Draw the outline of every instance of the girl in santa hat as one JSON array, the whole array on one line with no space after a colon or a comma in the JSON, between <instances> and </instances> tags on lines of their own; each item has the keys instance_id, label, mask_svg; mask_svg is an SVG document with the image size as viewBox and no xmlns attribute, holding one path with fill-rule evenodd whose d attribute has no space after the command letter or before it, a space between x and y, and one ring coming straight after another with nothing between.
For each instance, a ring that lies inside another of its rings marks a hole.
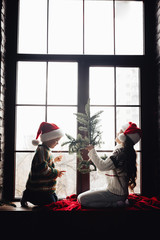
<instances>
[{"instance_id":1,"label":"girl in santa hat","mask_svg":"<svg viewBox=\"0 0 160 240\"><path fill-rule=\"evenodd\" d=\"M78 198L79 203L86 207L107 207L124 206L128 195L128 186L132 191L136 185L136 174L137 170L136 165L136 153L134 149L134 145L141 139L142 131L138 128L136 124L129 122L121 127L120 131L117 135L116 140L117 144L111 156L104 160L101 159L92 145L87 146L87 150L89 151L88 155L89 157L100 171L105 171L106 173L107 186L104 190L94 191L90 190L80 194Z\"/></svg>"},{"instance_id":2,"label":"girl in santa hat","mask_svg":"<svg viewBox=\"0 0 160 240\"><path fill-rule=\"evenodd\" d=\"M23 207L27 207L27 201L35 205L44 205L52 203L57 201L57 197L55 192L56 188L56 178L63 175L65 171L60 171L55 168L54 162L61 160L61 156L54 159L50 148L54 148L58 143L61 137L64 135L61 129L57 125L45 122L42 122L39 127L37 134L36 139L32 141L32 145L38 145L34 156L32 162L31 169L26 185L26 189L23 193L22 199L21 200L21 204ZM42 143L41 145L38 139L39 135Z\"/></svg>"}]
</instances>

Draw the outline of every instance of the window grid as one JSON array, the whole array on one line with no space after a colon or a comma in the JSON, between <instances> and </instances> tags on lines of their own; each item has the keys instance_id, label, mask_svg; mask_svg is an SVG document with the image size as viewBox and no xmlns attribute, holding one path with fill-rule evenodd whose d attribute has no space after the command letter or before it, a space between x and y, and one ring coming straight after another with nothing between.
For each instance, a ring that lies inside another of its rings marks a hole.
<instances>
[{"instance_id":1,"label":"window grid","mask_svg":"<svg viewBox=\"0 0 160 240\"><path fill-rule=\"evenodd\" d=\"M92 107L96 106L101 107L114 107L115 129L115 137L117 132L117 111L116 111L118 107L135 107L139 108L139 113L141 110L141 105L116 105L116 66L131 67L139 67L140 69L143 64L144 58L145 57L141 56L128 55L120 56L116 55L116 39L115 32L116 28L115 19L116 18L115 13L115 0L113 0L113 22L114 56L105 56L97 55L89 56L91 55L86 56L85 53L85 0L83 0L83 55L68 55L64 54L60 55L53 54L49 54L49 6L50 0L47 0L47 31L46 54L27 54L17 53L17 61L46 61L46 91L45 104L22 104L16 103L16 108L20 106L31 106L29 107L36 106L41 106L45 107L45 121L47 121L47 111L48 107L80 107L80 101L77 105L49 104L47 103L48 95L48 66L49 62L60 61L60 62L67 61L77 61L79 66L82 62L86 66L92 66L92 62L93 63L100 66L104 65L105 67L107 61L108 65L114 67L114 82L115 86L114 91L115 91L114 98L114 105L91 105ZM20 150L16 149L14 153L33 153L33 150ZM111 148L106 150L98 150L98 152L112 152ZM61 150L66 154L68 151ZM58 153L60 151L53 151L54 153ZM137 150L137 152L141 152L141 150ZM78 76L79 80L80 82L80 76ZM84 98L88 98L89 95ZM82 94L81 92L77 94ZM88 91L89 94L89 88ZM88 80L89 82L89 77Z\"/></svg>"},{"instance_id":2,"label":"window grid","mask_svg":"<svg viewBox=\"0 0 160 240\"><path fill-rule=\"evenodd\" d=\"M86 8L86 4L88 0L83 0L81 1L82 3L82 52L79 54L85 55L87 54L85 48L86 50L85 41L85 30L86 20L85 16ZM50 14L49 9L50 11L51 0L45 0L47 1L46 6L46 50L45 54L57 54L53 52L49 52L49 24L50 24L49 20ZM112 7L113 11L112 15L113 19L113 34L112 32L113 38L113 55L121 55L116 53L116 3L120 1L112 0ZM144 49L142 49L141 54L138 54L139 55L143 55L144 53ZM129 55L137 55L137 52L136 54L126 54ZM18 53L20 54L24 52L19 51ZM143 1L138 1L139 3L143 3ZM134 0L132 1L127 1L134 3ZM39 54L38 52L34 54ZM76 52L73 54L77 54ZM103 55L102 53L99 54ZM93 54L91 53L90 53L88 54ZM110 2L109 0L108 2ZM61 52L60 54L62 54ZM28 53L29 55L29 52Z\"/></svg>"},{"instance_id":3,"label":"window grid","mask_svg":"<svg viewBox=\"0 0 160 240\"><path fill-rule=\"evenodd\" d=\"M105 107L114 108L115 116L115 135L116 137L117 129L117 124L116 119L117 121L116 115L116 111L117 107L123 108L130 107L132 108L133 107L139 108L140 113L141 106L140 104L134 105L120 105L116 104L116 73L116 68L114 65L114 80L115 84L114 91L114 104L108 105L104 104L98 105L91 105L91 107ZM23 107L28 106L32 107L37 106L41 106L45 107L45 121L47 121L47 108L50 107L76 107L74 106L78 107L79 105L81 103L78 103L78 105L65 105L59 104L61 105L55 104L48 104L47 101L47 87L46 90L46 97L45 104L22 104L18 103L17 102L16 107ZM32 150L22 150L16 149L15 151L15 155L17 153L34 153L34 151ZM46 71L46 87L48 84L48 64L49 62L47 60ZM103 150L98 150L99 153L110 152L110 153L114 150L112 149L101 149ZM88 63L88 60L85 64L87 67L89 73L89 67L92 66L92 65ZM89 88L87 92L87 96L84 97L87 99L88 99L89 95ZM55 150L53 150L53 153L57 153L60 151ZM68 151L64 150L61 151L63 153L68 153ZM138 149L137 152L141 154L141 150ZM126 64L127 65L122 67L131 67ZM80 76L78 76L79 82L80 80ZM88 75L88 80L86 81L89 81L89 77ZM84 94L79 92L78 94ZM63 62L63 57L61 61ZM140 168L140 173L141 171L141 166ZM138 116L141 116L141 112L140 115ZM83 89L82 87L81 91ZM89 177L88 180L89 182ZM99 66L101 66L100 64ZM31 61L31 58L30 59ZM80 62L79 63L80 65ZM104 64L103 65L104 67ZM139 89L140 91L140 88Z\"/></svg>"},{"instance_id":4,"label":"window grid","mask_svg":"<svg viewBox=\"0 0 160 240\"><path fill-rule=\"evenodd\" d=\"M136 123L139 127L141 124L141 100L140 102L141 96L141 91L140 87L141 77L141 70L142 69L138 68L138 73L139 73L137 77L138 77L138 94L139 100L138 104L118 104L117 97L117 78L116 67L114 67L114 104L106 105L99 104L95 105L95 104L90 106L93 107L105 107L114 108L114 127L115 133L114 131L115 136L114 137L116 138L117 133L120 129L117 128L117 109L120 108L125 108L129 107L131 108L135 108L139 109L139 122L136 122ZM134 192L139 194L142 191L141 186L141 170L142 172L141 165L141 157L142 159L141 152L141 146L140 144L137 150L136 148L137 156L137 182ZM90 177L90 189L96 189L100 187L105 184L105 180L104 176L100 174L100 175L96 172L91 172ZM113 151L113 149L106 149L102 147L102 149L96 151L101 155L107 154L107 155L112 153ZM92 81L92 79L91 78L90 81L90 85ZM124 66L125 69L128 66ZM115 144L116 146L116 141Z\"/></svg>"},{"instance_id":5,"label":"window grid","mask_svg":"<svg viewBox=\"0 0 160 240\"><path fill-rule=\"evenodd\" d=\"M64 104L49 104L48 101L48 93L49 69L49 64L48 60L45 64L46 69L45 76L44 80L45 82L46 89L44 89L45 93L45 99L44 104L32 104L22 103L17 98L17 103L15 104L16 110L20 107L25 111L25 107L33 108L36 107L43 107L45 108L44 121L48 121L49 108L52 107L58 109L66 107L69 108L73 108L71 107L77 108L77 104L65 104L65 98L64 100ZM14 155L15 157L15 167L16 172L15 179L15 189L14 196L17 200L21 194L21 190L22 186L24 180L20 181L18 177L16 179L16 176L21 176L22 172L21 169L19 172L18 168L19 164L23 166L21 167L24 168L24 163L23 163L26 159L26 161L31 160L32 155L33 153L34 155L36 147L34 150L30 149L21 148L17 147L20 145L16 146L15 147ZM68 149L66 150L55 150L51 151L56 155L54 156L58 155L63 154L65 160L66 158L66 154L68 153ZM70 156L67 160L65 171L68 166L73 169L76 167L69 165L70 161L74 162ZM16 113L16 121L18 121L18 116ZM57 184L61 184L61 179L60 179ZM26 173L26 169L24 172L24 177ZM75 177L76 176L73 176L72 182ZM60 196L60 197L64 197L66 196L61 195ZM21 155L22 160L21 162L20 157ZM58 122L54 122L59 125ZM50 82L51 80L51 76L50 76ZM37 126L37 131L38 129L38 124ZM34 134L36 137L36 132ZM18 138L15 135L16 139L15 140ZM73 185L72 189L73 187L74 189L74 183ZM62 63L66 63L64 62L62 61ZM71 63L75 63L75 61L73 62ZM21 78L17 80L21 80ZM29 166L27 163L27 167ZM75 184L76 186L76 182L75 180Z\"/></svg>"},{"instance_id":6,"label":"window grid","mask_svg":"<svg viewBox=\"0 0 160 240\"><path fill-rule=\"evenodd\" d=\"M138 105L116 105L116 74L114 74L114 79L115 83L114 92L115 92L114 97L114 104L108 105L91 105L91 107L109 107L114 108L115 113L116 115L116 108L119 107L123 108L128 107L128 106L132 108L133 107L137 107L140 111L141 106L140 104ZM45 117L45 121L47 121L47 108L50 107L67 107L65 106L69 107L76 106L78 105L66 105L48 104L47 101L47 88L46 90L46 97L45 104L21 104L17 103L16 106L16 107L21 106L30 106L32 107L37 106L41 106L45 107L46 111ZM17 153L34 153L34 151L32 150L18 150L18 149L14 152ZM114 149L104 149L102 150L98 150L99 153L110 152L114 151L112 150ZM46 87L48 83L48 63L47 61L46 70ZM115 135L116 137L117 128L116 130L117 126L116 119L117 119L115 116ZM67 151L63 151L63 150L60 152L65 153L69 152ZM114 73L116 73L116 67L114 67ZM54 153L58 153L59 151L55 151L53 150ZM86 63L88 66L88 70L89 72L89 67L90 65ZM86 96L87 99L89 96L89 90L88 92L88 96ZM141 150L136 151L140 153L141 153ZM88 76L88 80L89 82L89 78ZM78 93L81 94L83 93Z\"/></svg>"},{"instance_id":7,"label":"window grid","mask_svg":"<svg viewBox=\"0 0 160 240\"><path fill-rule=\"evenodd\" d=\"M91 107L105 107L114 108L114 123L115 137L116 139L117 131L120 129L117 129L117 108L128 108L126 107L133 108L138 108L139 110L139 122L136 123L138 124L136 125L141 126L141 94L140 81L141 83L141 76L140 72L141 70L139 67L139 81L138 88L139 104L117 104L117 87L116 72L116 68L120 66L114 66L114 104L91 104ZM112 149L105 149L103 150L97 150L100 152L104 151L111 152L112 152ZM127 68L131 66L127 66L127 65L122 67ZM101 66L100 65L97 67L105 67L105 65ZM136 150L139 152L141 152L141 150L139 149ZM91 65L90 67L92 67ZM106 67L108 67L107 65ZM136 68L138 68L137 66Z\"/></svg>"}]
</instances>

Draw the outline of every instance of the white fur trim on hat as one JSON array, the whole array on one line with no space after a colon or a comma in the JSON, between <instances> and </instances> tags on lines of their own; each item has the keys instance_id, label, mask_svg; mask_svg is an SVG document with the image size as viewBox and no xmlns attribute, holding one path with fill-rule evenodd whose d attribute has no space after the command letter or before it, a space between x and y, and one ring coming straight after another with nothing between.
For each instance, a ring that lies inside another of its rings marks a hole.
<instances>
[{"instance_id":1,"label":"white fur trim on hat","mask_svg":"<svg viewBox=\"0 0 160 240\"><path fill-rule=\"evenodd\" d=\"M133 142L135 144L141 139L140 135L137 133L133 133L135 134L127 134L127 135ZM123 133L122 133L118 135L118 139L122 142L125 142L126 138L126 135Z\"/></svg>"},{"instance_id":2,"label":"white fur trim on hat","mask_svg":"<svg viewBox=\"0 0 160 240\"><path fill-rule=\"evenodd\" d=\"M118 139L122 142L125 142L126 138L125 134L123 133L122 133L118 135ZM125 131L129 126L129 123L127 123L123 125L122 124L121 129L124 133Z\"/></svg>"},{"instance_id":3,"label":"white fur trim on hat","mask_svg":"<svg viewBox=\"0 0 160 240\"><path fill-rule=\"evenodd\" d=\"M118 135L118 139L122 142L125 142L126 138L127 137L123 134L125 133L122 133Z\"/></svg>"},{"instance_id":4,"label":"white fur trim on hat","mask_svg":"<svg viewBox=\"0 0 160 240\"><path fill-rule=\"evenodd\" d=\"M122 125L121 129L122 129L124 133L127 128L128 128L130 124L129 123L125 123L127 124Z\"/></svg>"},{"instance_id":5,"label":"white fur trim on hat","mask_svg":"<svg viewBox=\"0 0 160 240\"><path fill-rule=\"evenodd\" d=\"M62 130L61 129L58 129L51 131L47 133L41 134L40 138L42 142L44 142L54 139L59 138L63 136L64 136L64 134Z\"/></svg>"}]
</instances>

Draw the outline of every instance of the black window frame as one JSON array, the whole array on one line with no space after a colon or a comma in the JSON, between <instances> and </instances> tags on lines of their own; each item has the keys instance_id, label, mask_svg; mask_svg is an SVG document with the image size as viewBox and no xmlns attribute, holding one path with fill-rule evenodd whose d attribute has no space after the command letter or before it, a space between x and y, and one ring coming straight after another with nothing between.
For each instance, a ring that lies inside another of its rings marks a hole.
<instances>
[{"instance_id":1,"label":"black window frame","mask_svg":"<svg viewBox=\"0 0 160 240\"><path fill-rule=\"evenodd\" d=\"M141 100L140 98L141 106L141 126L143 133L143 137L141 149L142 149L142 170L141 175L142 180L141 184L142 194L150 194L155 191L153 187L154 179L154 173L153 169L154 165L149 169L150 163L149 158L153 156L153 152L156 148L155 142L148 142L148 137L156 139L157 135L156 130L156 118L154 106L157 100L154 94L156 91L156 86L152 80L155 69L154 42L152 38L154 34L154 28L153 21L151 21L146 17L149 16L154 19L153 11L154 7L150 2L144 0L144 27L145 31L144 36L145 42L144 47L145 45L144 55L139 56L121 55L60 55L52 54L48 55L42 54L17 54L18 8L19 0L15 0L11 1L7 1L6 8L6 39L6 82L5 105L5 137L4 170L3 193L3 197L10 200L14 200L15 184L15 152L14 154L15 146L15 115L16 93L16 73L17 61L73 61L78 62L79 66L78 71L78 88L84 90L87 92L89 88L88 82L89 76L89 66L97 65L101 66L126 67L136 67L140 68L141 74ZM89 186L85 183L89 181L89 174L83 175L77 172L77 193L87 190ZM88 98L87 94L82 95L78 95L78 111L83 112ZM152 99L148 97L149 94L154 97ZM147 129L149 125L151 128Z\"/></svg>"}]
</instances>

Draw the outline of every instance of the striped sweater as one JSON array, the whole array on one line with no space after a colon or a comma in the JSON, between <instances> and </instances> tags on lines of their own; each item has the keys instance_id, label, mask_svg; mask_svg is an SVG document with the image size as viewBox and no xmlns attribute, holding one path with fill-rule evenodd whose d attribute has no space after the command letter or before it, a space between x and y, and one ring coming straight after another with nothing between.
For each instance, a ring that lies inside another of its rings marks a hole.
<instances>
[{"instance_id":1,"label":"striped sweater","mask_svg":"<svg viewBox=\"0 0 160 240\"><path fill-rule=\"evenodd\" d=\"M55 167L53 160L53 156L50 149L45 145L42 144L37 147L35 154L32 161L31 169L26 185L26 189L33 191L40 191L52 193L55 191L56 187L56 179L58 175L58 171Z\"/></svg>"}]
</instances>

